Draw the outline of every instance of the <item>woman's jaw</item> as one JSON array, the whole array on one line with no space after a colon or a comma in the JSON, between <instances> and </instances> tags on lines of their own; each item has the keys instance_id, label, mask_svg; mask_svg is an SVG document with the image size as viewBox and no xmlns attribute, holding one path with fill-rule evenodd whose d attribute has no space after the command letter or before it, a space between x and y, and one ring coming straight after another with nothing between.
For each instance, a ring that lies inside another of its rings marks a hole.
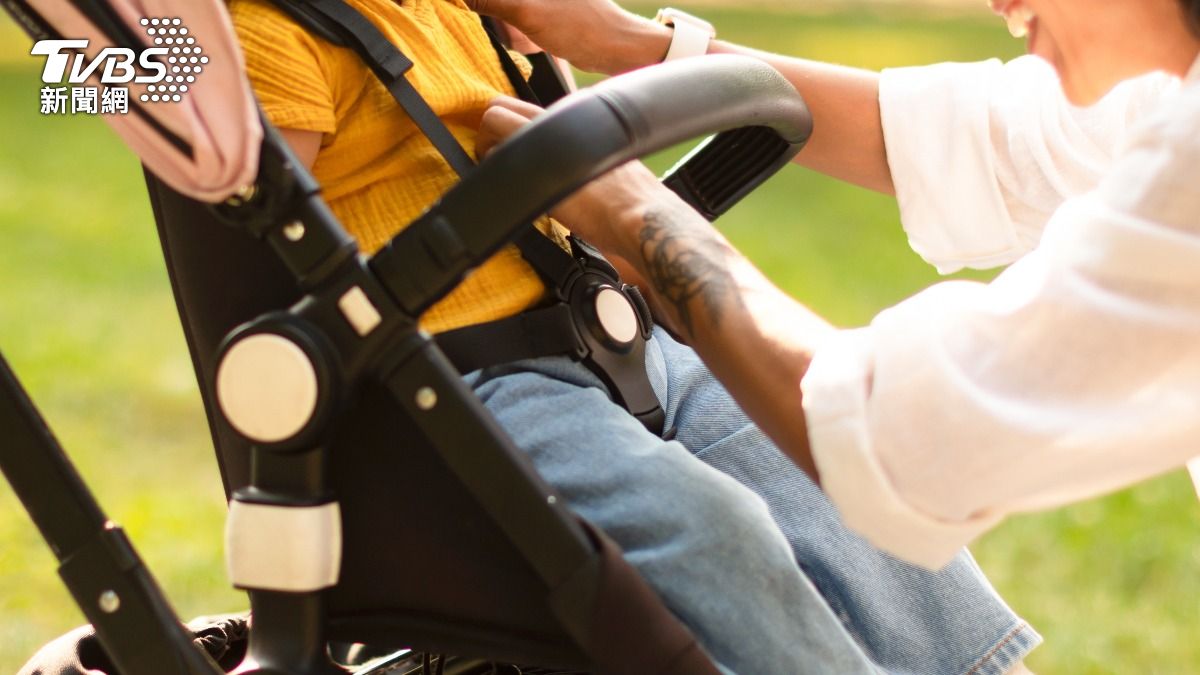
<instances>
[{"instance_id":1,"label":"woman's jaw","mask_svg":"<svg viewBox=\"0 0 1200 675\"><path fill-rule=\"evenodd\" d=\"M1057 71L1067 98L1076 105L1087 105L1095 102L1121 81L1151 71L1160 70L1183 76L1187 72L1200 50L1200 39L1192 32L1178 0L989 0L992 10L1004 17L1013 36L1026 38L1028 52L1048 61Z\"/></svg>"},{"instance_id":2,"label":"woman's jaw","mask_svg":"<svg viewBox=\"0 0 1200 675\"><path fill-rule=\"evenodd\" d=\"M989 0L989 4L995 13L1005 19L1008 30L1014 38L1025 39L1028 53L1039 56L1049 62L1061 71L1062 61L1061 56L1056 47L1052 36L1045 34L1037 11L1034 6L1024 0Z\"/></svg>"}]
</instances>

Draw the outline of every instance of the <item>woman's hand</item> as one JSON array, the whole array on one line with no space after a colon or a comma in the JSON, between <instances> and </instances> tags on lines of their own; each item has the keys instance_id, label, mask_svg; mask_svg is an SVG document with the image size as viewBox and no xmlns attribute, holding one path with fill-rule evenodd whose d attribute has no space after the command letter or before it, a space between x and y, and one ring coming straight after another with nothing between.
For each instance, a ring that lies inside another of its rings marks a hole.
<instances>
[{"instance_id":1,"label":"woman's hand","mask_svg":"<svg viewBox=\"0 0 1200 675\"><path fill-rule=\"evenodd\" d=\"M714 229L638 162L631 162L590 183L551 213L611 258L623 259L622 272L646 291L657 315L675 332L692 344L753 419L814 479L818 478L809 450L798 385L807 368L813 348L831 329L826 323L776 289ZM541 109L515 99L496 99L484 115L476 145L482 156L541 113Z\"/></svg>"},{"instance_id":2,"label":"woman's hand","mask_svg":"<svg viewBox=\"0 0 1200 675\"><path fill-rule=\"evenodd\" d=\"M607 74L616 74L662 61L670 45L671 29L626 11L610 0L465 0L467 6L478 13L493 16L517 28L545 51L565 59L582 70Z\"/></svg>"},{"instance_id":3,"label":"woman's hand","mask_svg":"<svg viewBox=\"0 0 1200 675\"><path fill-rule=\"evenodd\" d=\"M600 249L618 270L623 281L640 287L658 323L675 332L680 340L684 339L669 313L662 310L653 293L653 288L640 269L637 259L627 257L641 253L631 251L627 241L633 237L622 237L621 225L633 222L637 214L655 200L675 199L675 195L664 188L655 176L639 162L630 162L597 179L555 207L551 215L569 228L575 234ZM493 101L484 115L476 146L477 152L481 158L543 111L538 107L517 99L505 97ZM680 202L678 208L688 208Z\"/></svg>"},{"instance_id":4,"label":"woman's hand","mask_svg":"<svg viewBox=\"0 0 1200 675\"><path fill-rule=\"evenodd\" d=\"M609 255L630 259L639 257L636 233L622 225L638 220L641 213L651 207L691 209L672 192L663 186L656 176L640 162L634 161L612 170L581 189L555 207L550 214L576 234ZM493 100L483 116L476 142L476 151L481 158L544 111L540 107L513 98L502 97Z\"/></svg>"}]
</instances>

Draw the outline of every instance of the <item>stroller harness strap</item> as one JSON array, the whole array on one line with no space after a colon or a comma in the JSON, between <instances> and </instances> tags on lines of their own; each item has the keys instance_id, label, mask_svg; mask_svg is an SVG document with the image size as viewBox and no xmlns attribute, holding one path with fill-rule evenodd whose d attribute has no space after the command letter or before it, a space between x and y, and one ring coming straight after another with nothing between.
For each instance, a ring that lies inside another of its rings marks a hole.
<instances>
[{"instance_id":1,"label":"stroller harness strap","mask_svg":"<svg viewBox=\"0 0 1200 675\"><path fill-rule=\"evenodd\" d=\"M570 253L543 235L530 222L514 242L522 256L550 288L555 300L550 307L444 333L434 338L460 373L519 360L563 354L583 363L604 382L612 399L633 415L652 433L669 438L674 434L665 431L665 414L645 371L645 343L654 324L647 303L635 287L622 283L616 270L594 248L572 236ZM405 75L414 65L371 21L342 0L275 0L276 4L291 5L289 13L295 17L298 4L332 23L324 27L355 51L389 91L397 103L461 179L475 170L475 162ZM522 99L540 106L541 102L485 19L484 28L511 85Z\"/></svg>"},{"instance_id":2,"label":"stroller harness strap","mask_svg":"<svg viewBox=\"0 0 1200 675\"><path fill-rule=\"evenodd\" d=\"M347 39L347 46L355 51L381 82L422 133L433 145L460 178L465 177L474 169L474 161L420 94L404 75L415 65L407 56L391 43L385 35L361 13L340 0L301 0L307 5L341 29L338 33Z\"/></svg>"}]
</instances>

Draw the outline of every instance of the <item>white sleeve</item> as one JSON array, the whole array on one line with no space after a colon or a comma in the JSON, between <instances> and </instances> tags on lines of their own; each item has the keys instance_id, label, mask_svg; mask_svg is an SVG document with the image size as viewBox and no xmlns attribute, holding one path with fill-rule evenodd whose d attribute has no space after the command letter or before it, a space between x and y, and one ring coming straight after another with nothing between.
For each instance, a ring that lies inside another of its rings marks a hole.
<instances>
[{"instance_id":1,"label":"white sleeve","mask_svg":"<svg viewBox=\"0 0 1200 675\"><path fill-rule=\"evenodd\" d=\"M914 250L945 274L965 267L984 268L1010 263L1034 248L1050 215L1066 200L1094 188L1127 138L1131 124L1155 108L1178 86L1177 79L1155 74L1124 83L1091 108L1075 108L1066 102L1053 69L1039 57L1025 56L1004 64L997 60L967 64L952 63L883 71L880 83L880 106L887 154L896 189L903 224Z\"/></svg>"},{"instance_id":2,"label":"white sleeve","mask_svg":"<svg viewBox=\"0 0 1200 675\"><path fill-rule=\"evenodd\" d=\"M1039 247L988 284L960 281L941 283L880 314L869 327L842 334L818 350L802 385L810 441L823 486L849 526L898 556L933 568L947 562L957 549L1010 513L1050 507L1109 491L1183 465L1200 453L1200 191L1194 188L1200 169L1200 87L1145 123L1096 190L1068 201L1051 217Z\"/></svg>"}]
</instances>

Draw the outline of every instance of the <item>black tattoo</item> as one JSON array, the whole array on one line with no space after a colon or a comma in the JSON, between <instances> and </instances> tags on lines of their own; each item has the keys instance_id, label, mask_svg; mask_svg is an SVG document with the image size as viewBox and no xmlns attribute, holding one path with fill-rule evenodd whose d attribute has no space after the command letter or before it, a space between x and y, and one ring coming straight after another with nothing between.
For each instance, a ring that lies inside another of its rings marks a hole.
<instances>
[{"instance_id":1,"label":"black tattoo","mask_svg":"<svg viewBox=\"0 0 1200 675\"><path fill-rule=\"evenodd\" d=\"M739 305L742 301L728 264L736 258L736 254L731 247L712 232L705 229L698 229L686 220L686 214L653 209L644 214L644 225L639 234L641 254L645 262L650 281L655 287L660 298L673 306L688 337L695 338L694 312L691 303L698 298L703 302L708 321L718 326L725 308L723 304L731 299Z\"/></svg>"}]
</instances>

